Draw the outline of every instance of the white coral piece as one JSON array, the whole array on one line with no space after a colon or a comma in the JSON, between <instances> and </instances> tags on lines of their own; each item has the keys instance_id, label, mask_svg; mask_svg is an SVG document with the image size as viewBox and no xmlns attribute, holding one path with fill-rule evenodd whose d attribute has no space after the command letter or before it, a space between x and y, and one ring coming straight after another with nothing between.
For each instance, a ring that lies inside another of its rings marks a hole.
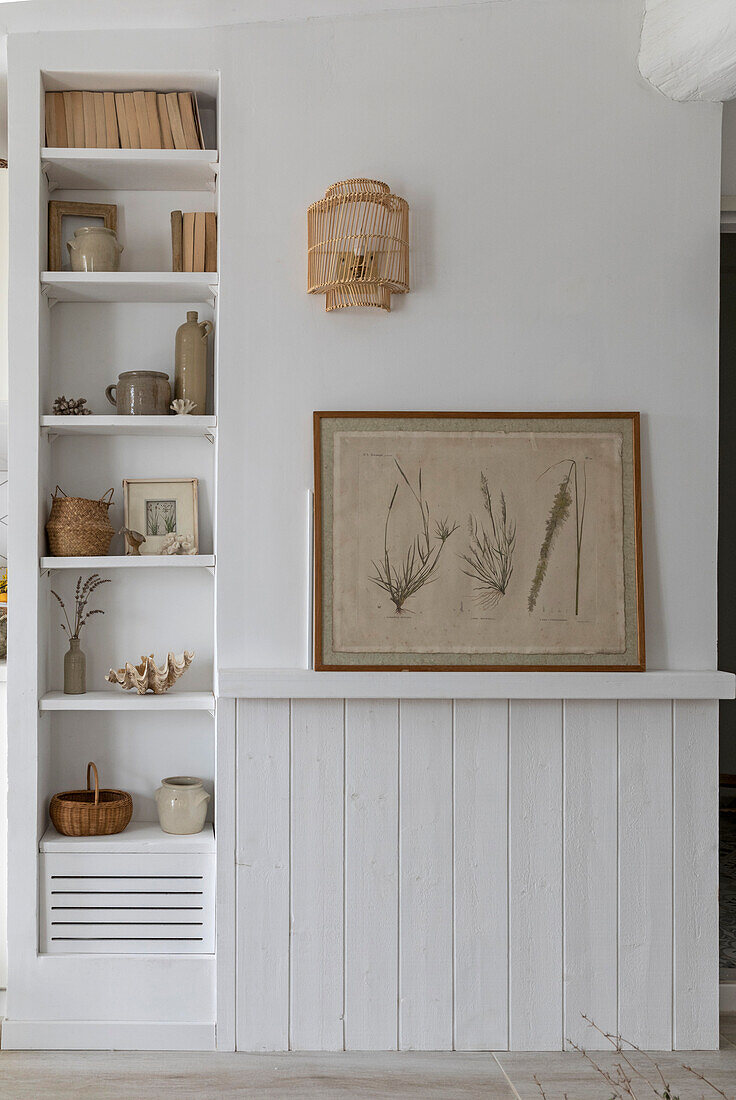
<instances>
[{"instance_id":1,"label":"white coral piece","mask_svg":"<svg viewBox=\"0 0 736 1100\"><path fill-rule=\"evenodd\" d=\"M170 407L177 415L188 415L192 413L197 406L197 404L188 399L183 399L179 398L172 401Z\"/></svg>"},{"instance_id":2,"label":"white coral piece","mask_svg":"<svg viewBox=\"0 0 736 1100\"><path fill-rule=\"evenodd\" d=\"M192 555L196 554L194 539L193 535L179 535L175 533L171 533L165 537L160 550L161 555Z\"/></svg>"},{"instance_id":3,"label":"white coral piece","mask_svg":"<svg viewBox=\"0 0 736 1100\"><path fill-rule=\"evenodd\" d=\"M179 655L169 652L163 666L159 668L155 663L153 654L141 657L141 663L136 666L127 661L123 668L116 670L110 669L105 678L108 682L119 685L125 690L136 688L138 694L143 695L150 691L157 695L164 694L188 668L194 658L194 652L185 651Z\"/></svg>"}]
</instances>

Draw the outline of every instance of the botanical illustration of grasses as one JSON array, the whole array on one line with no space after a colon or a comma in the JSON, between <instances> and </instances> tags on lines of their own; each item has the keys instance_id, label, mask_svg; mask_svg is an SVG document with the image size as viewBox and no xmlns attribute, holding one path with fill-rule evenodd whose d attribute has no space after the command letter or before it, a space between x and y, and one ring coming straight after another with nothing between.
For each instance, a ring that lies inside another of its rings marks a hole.
<instances>
[{"instance_id":1,"label":"botanical illustration of grasses","mask_svg":"<svg viewBox=\"0 0 736 1100\"><path fill-rule=\"evenodd\" d=\"M176 500L148 500L146 504L147 527L146 534L152 536L176 533Z\"/></svg>"},{"instance_id":2,"label":"botanical illustration of grasses","mask_svg":"<svg viewBox=\"0 0 736 1100\"><path fill-rule=\"evenodd\" d=\"M480 481L484 507L490 521L490 531L471 514L469 518L469 530L470 544L467 553L459 555L468 567L461 569L463 573L475 581L475 598L485 610L494 608L506 592L513 570L512 562L516 537L516 524L508 521L506 503L503 492L500 493L500 514L495 516L487 476L481 470Z\"/></svg>"},{"instance_id":3,"label":"botanical illustration of grasses","mask_svg":"<svg viewBox=\"0 0 736 1100\"><path fill-rule=\"evenodd\" d=\"M414 537L403 556L393 558L389 546L389 525L400 484L396 483L387 511L384 528L384 554L382 562L371 562L376 574L369 579L389 595L398 615L405 611L405 602L417 594L424 586L434 580L442 551L447 540L457 528L458 523L450 527L448 518L434 522L434 533L430 535L430 507L423 495L421 466L418 475L418 486L416 491L398 461L394 458L395 465L401 477L410 491L419 508L421 517L421 531Z\"/></svg>"},{"instance_id":4,"label":"botanical illustration of grasses","mask_svg":"<svg viewBox=\"0 0 736 1100\"><path fill-rule=\"evenodd\" d=\"M574 502L576 530L575 603L575 616L579 614L580 568L583 531L587 493L587 481L585 463L582 470L583 490L582 501L580 501L578 481L578 465L575 459L563 459L549 467L539 475L538 481L557 466L570 464L556 492L546 524L545 534L528 598L528 608L530 612L534 609L547 571L550 555L557 537L569 516Z\"/></svg>"}]
</instances>

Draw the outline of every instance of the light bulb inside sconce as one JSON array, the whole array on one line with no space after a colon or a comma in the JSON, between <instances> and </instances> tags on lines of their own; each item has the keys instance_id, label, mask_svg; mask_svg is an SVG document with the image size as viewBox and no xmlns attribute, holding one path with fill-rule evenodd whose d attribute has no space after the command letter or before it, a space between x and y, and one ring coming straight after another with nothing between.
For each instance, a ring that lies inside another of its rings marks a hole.
<instances>
[{"instance_id":1,"label":"light bulb inside sconce","mask_svg":"<svg viewBox=\"0 0 736 1100\"><path fill-rule=\"evenodd\" d=\"M391 293L407 293L409 289L409 207L405 199L392 194L387 184L370 179L350 179L328 187L324 198L312 204L308 210L308 293L325 293L325 309L330 311L351 306L374 306L390 312Z\"/></svg>"}]
</instances>

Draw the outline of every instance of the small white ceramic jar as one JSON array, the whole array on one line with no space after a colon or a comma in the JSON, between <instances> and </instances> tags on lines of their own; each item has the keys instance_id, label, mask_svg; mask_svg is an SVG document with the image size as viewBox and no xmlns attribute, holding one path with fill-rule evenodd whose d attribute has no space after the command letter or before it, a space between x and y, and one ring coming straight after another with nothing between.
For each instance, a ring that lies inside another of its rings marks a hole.
<instances>
[{"instance_id":1,"label":"small white ceramic jar","mask_svg":"<svg viewBox=\"0 0 736 1100\"><path fill-rule=\"evenodd\" d=\"M72 270L76 272L113 272L119 270L122 247L118 242L114 231L100 226L81 227L75 231L73 240L67 242Z\"/></svg>"},{"instance_id":2,"label":"small white ceramic jar","mask_svg":"<svg viewBox=\"0 0 736 1100\"><path fill-rule=\"evenodd\" d=\"M204 826L208 802L211 796L204 790L202 779L182 775L162 779L161 786L156 790L155 797L160 825L164 832L181 835L199 833Z\"/></svg>"}]
</instances>

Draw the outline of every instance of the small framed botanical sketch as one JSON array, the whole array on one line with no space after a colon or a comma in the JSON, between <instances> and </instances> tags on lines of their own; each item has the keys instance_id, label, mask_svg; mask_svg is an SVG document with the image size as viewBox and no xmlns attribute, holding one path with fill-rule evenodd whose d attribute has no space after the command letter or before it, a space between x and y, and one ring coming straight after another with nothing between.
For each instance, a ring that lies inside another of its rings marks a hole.
<instances>
[{"instance_id":1,"label":"small framed botanical sketch","mask_svg":"<svg viewBox=\"0 0 736 1100\"><path fill-rule=\"evenodd\" d=\"M183 552L198 554L199 550L198 531L198 478L184 479L127 479L123 481L124 513L125 527L134 532L144 535L145 539L139 549L142 555ZM176 549L172 546L173 536L177 536ZM183 540L185 549L181 550Z\"/></svg>"},{"instance_id":2,"label":"small framed botanical sketch","mask_svg":"<svg viewBox=\"0 0 736 1100\"><path fill-rule=\"evenodd\" d=\"M67 240L73 238L73 226L71 233L68 225L65 233L64 218L75 219L85 225L91 222L100 222L104 228L117 232L117 204L106 204L62 201L51 200L48 204L48 267L50 271L61 271L67 261L65 244Z\"/></svg>"},{"instance_id":3,"label":"small framed botanical sketch","mask_svg":"<svg viewBox=\"0 0 736 1100\"><path fill-rule=\"evenodd\" d=\"M579 670L643 670L645 666L638 413L340 413L315 413L315 665L316 669Z\"/></svg>"}]
</instances>

